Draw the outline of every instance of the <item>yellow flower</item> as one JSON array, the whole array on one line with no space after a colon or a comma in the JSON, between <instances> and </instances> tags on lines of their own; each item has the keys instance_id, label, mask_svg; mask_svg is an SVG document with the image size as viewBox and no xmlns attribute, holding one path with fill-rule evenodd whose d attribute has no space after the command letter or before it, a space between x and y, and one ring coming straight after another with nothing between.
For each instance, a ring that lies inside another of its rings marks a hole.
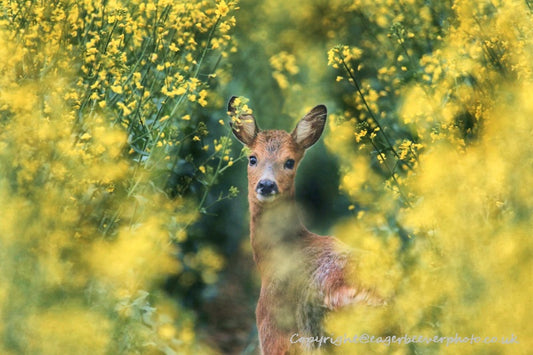
<instances>
[{"instance_id":1,"label":"yellow flower","mask_svg":"<svg viewBox=\"0 0 533 355\"><path fill-rule=\"evenodd\" d=\"M187 89L185 87L182 86L178 87L178 88L174 90L174 92L176 96L180 96L186 93L187 91Z\"/></svg>"},{"instance_id":2,"label":"yellow flower","mask_svg":"<svg viewBox=\"0 0 533 355\"><path fill-rule=\"evenodd\" d=\"M174 42L173 42L169 45L169 49L174 52L178 52L179 50L179 46L178 48Z\"/></svg>"},{"instance_id":3,"label":"yellow flower","mask_svg":"<svg viewBox=\"0 0 533 355\"><path fill-rule=\"evenodd\" d=\"M168 340L173 339L176 335L176 331L175 327L171 324L164 324L158 329L158 333L160 337L166 340Z\"/></svg>"},{"instance_id":4,"label":"yellow flower","mask_svg":"<svg viewBox=\"0 0 533 355\"><path fill-rule=\"evenodd\" d=\"M226 2L227 1L221 0L217 5L216 10L216 14L221 17L225 17L228 13L229 12L229 8Z\"/></svg>"},{"instance_id":5,"label":"yellow flower","mask_svg":"<svg viewBox=\"0 0 533 355\"><path fill-rule=\"evenodd\" d=\"M123 90L122 86L118 85L112 85L111 88L112 91L117 94L122 94L123 92Z\"/></svg>"}]
</instances>

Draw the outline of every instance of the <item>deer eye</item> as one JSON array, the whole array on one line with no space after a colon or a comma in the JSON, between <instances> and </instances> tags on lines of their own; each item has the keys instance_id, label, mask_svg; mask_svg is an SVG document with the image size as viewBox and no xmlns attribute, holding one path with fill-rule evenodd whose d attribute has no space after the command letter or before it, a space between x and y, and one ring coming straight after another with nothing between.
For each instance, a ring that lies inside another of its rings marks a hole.
<instances>
[{"instance_id":1,"label":"deer eye","mask_svg":"<svg viewBox=\"0 0 533 355\"><path fill-rule=\"evenodd\" d=\"M253 155L249 157L249 165L251 166L255 166L257 164L257 160L256 156L253 156Z\"/></svg>"},{"instance_id":2,"label":"deer eye","mask_svg":"<svg viewBox=\"0 0 533 355\"><path fill-rule=\"evenodd\" d=\"M285 162L284 167L284 168L289 169L293 169L295 164L295 161L293 159L289 159Z\"/></svg>"}]
</instances>

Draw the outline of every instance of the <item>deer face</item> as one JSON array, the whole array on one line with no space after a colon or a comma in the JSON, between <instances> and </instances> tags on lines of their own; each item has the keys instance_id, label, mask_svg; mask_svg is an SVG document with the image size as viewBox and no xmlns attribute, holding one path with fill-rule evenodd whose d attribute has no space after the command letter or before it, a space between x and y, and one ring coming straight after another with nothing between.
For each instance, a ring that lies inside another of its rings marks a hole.
<instances>
[{"instance_id":1,"label":"deer face","mask_svg":"<svg viewBox=\"0 0 533 355\"><path fill-rule=\"evenodd\" d=\"M302 159L304 151L297 145L291 135L283 131L268 130L259 132L254 141L249 147L251 151L248 164L248 173L249 191L253 191L256 199L261 202L265 202L274 200L280 196L292 196L294 193L294 181L296 169L300 160Z\"/></svg>"},{"instance_id":2,"label":"deer face","mask_svg":"<svg viewBox=\"0 0 533 355\"><path fill-rule=\"evenodd\" d=\"M319 138L324 128L327 114L326 107L322 105L317 106L301 119L291 134L278 130L269 130L261 131L256 124L255 119L252 115L245 113L237 113L233 105L235 97L230 100L228 107L229 113L236 117L232 123L233 134L250 149L248 168L248 179L249 197L255 202L263 203L272 201L283 196L294 197L294 181L298 165L304 155L306 149L313 145Z\"/></svg>"}]
</instances>

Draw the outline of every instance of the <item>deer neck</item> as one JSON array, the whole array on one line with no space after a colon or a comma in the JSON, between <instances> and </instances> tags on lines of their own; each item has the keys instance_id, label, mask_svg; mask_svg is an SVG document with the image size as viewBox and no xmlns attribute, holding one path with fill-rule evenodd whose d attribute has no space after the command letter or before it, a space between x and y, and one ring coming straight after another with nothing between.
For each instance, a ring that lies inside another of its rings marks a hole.
<instances>
[{"instance_id":1,"label":"deer neck","mask_svg":"<svg viewBox=\"0 0 533 355\"><path fill-rule=\"evenodd\" d=\"M294 249L295 244L299 243L308 234L299 217L296 201L291 197L287 198L281 198L275 201L267 203L260 203L256 199L250 198L250 236L254 259L262 275L265 269L265 264L272 259L273 254L287 253Z\"/></svg>"}]
</instances>

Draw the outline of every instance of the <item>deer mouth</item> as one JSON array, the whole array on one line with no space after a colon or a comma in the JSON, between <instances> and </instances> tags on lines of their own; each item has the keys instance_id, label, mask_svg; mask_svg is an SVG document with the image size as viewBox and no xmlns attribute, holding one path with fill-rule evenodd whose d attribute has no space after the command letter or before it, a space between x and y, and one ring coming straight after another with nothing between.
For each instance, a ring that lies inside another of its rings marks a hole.
<instances>
[{"instance_id":1,"label":"deer mouth","mask_svg":"<svg viewBox=\"0 0 533 355\"><path fill-rule=\"evenodd\" d=\"M276 200L279 195L278 193L273 193L268 195L262 194L258 192L256 195L258 200L261 202L265 202L267 203Z\"/></svg>"}]
</instances>

